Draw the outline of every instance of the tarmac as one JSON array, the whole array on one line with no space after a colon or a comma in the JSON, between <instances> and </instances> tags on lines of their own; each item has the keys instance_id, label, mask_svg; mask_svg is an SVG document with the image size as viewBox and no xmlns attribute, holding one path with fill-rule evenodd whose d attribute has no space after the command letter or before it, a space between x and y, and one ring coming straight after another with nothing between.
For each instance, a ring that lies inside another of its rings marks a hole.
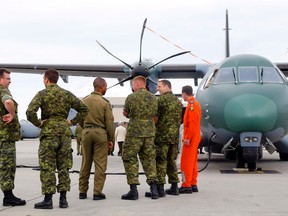
<instances>
[{"instance_id":1,"label":"tarmac","mask_svg":"<svg viewBox=\"0 0 288 216\"><path fill-rule=\"evenodd\" d=\"M39 177L39 171L32 168L38 166L37 152L39 143L39 139L29 139L17 142L17 167L14 194L28 202L25 206L11 207L0 206L0 216L43 216L47 215L58 216L64 215L75 216L97 215L104 216L108 215L111 216L163 216L185 215L202 216L261 216L288 215L288 206L287 202L288 194L287 182L288 178L288 162L280 161L277 152L271 155L265 151L263 159L259 161L257 166L262 168L263 171L249 173L244 171L238 172L233 171L235 164L234 162L225 160L222 155L217 154L212 156L211 160L207 168L203 171L199 173L198 182L199 193L189 194L181 194L177 196L166 195L166 197L153 200L144 196L145 192L149 190L142 168L140 168L140 180L141 184L138 188L140 199L133 201L125 200L121 200L121 195L128 192L129 188L127 184L121 157L117 156L117 145L114 152L114 156L109 156L108 163L107 176L103 192L106 194L107 200L93 201L93 174L91 174L88 194L88 198L84 200L79 200L78 181L78 174L81 164L81 156L76 155L76 140L72 141L74 161L70 176L71 180L71 190L67 195L69 207L65 209L59 208L59 194L55 194L53 197L54 208L48 210L34 209L34 204L43 200L43 195L41 195L41 185ZM199 155L199 169L205 166L208 158L207 154ZM1 193L0 200L4 199ZM166 184L165 189L171 185Z\"/></svg>"}]
</instances>

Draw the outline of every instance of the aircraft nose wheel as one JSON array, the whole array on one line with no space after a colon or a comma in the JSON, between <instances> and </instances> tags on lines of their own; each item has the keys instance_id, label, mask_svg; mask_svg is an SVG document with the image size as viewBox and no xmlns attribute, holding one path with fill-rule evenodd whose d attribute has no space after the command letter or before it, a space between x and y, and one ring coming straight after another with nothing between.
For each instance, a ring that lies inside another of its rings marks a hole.
<instances>
[{"instance_id":1,"label":"aircraft nose wheel","mask_svg":"<svg viewBox=\"0 0 288 216\"><path fill-rule=\"evenodd\" d=\"M259 154L258 147L246 147L238 149L236 159L236 167L239 168L245 168L245 162L247 162L248 170L251 172L256 170L256 165L258 157L259 159Z\"/></svg>"}]
</instances>

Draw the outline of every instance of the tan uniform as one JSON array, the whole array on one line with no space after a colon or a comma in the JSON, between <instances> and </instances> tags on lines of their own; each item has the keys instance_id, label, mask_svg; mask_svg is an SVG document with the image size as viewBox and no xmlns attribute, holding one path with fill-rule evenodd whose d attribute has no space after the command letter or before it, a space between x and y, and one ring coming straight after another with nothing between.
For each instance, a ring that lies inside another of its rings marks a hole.
<instances>
[{"instance_id":1,"label":"tan uniform","mask_svg":"<svg viewBox=\"0 0 288 216\"><path fill-rule=\"evenodd\" d=\"M89 109L89 111L83 122L82 143L82 163L79 178L79 189L80 193L86 193L88 189L89 183L90 172L93 160L95 164L94 184L94 188L93 193L95 195L102 193L106 177L105 172L107 167L108 147L108 141L114 141L114 119L111 106L108 100L105 99L99 92L93 92L82 100Z\"/></svg>"}]
</instances>

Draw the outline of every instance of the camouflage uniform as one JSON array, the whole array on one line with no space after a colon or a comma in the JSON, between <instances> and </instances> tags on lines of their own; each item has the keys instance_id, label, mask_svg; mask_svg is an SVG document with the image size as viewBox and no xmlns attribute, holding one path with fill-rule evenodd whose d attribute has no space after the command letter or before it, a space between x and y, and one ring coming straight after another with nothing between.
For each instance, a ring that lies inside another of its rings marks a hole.
<instances>
[{"instance_id":1,"label":"camouflage uniform","mask_svg":"<svg viewBox=\"0 0 288 216\"><path fill-rule=\"evenodd\" d=\"M128 125L126 137L125 142L123 146L123 152L122 157L124 165L127 178L128 185L140 185L138 178L139 166L137 155L138 154L147 178L146 182L149 184L157 182L156 163L156 155L154 142L155 132L155 125L154 118L157 112L157 101L156 97L145 89L142 88L127 97L125 103L124 111L127 112L127 116L130 120Z\"/></svg>"},{"instance_id":2,"label":"camouflage uniform","mask_svg":"<svg viewBox=\"0 0 288 216\"><path fill-rule=\"evenodd\" d=\"M26 112L27 119L37 127L39 127L42 119L47 121L41 126L40 138L40 144L38 152L40 169L40 178L42 185L42 194L54 194L56 191L56 181L55 170L58 169L58 178L59 182L57 186L57 192L70 191L70 186L69 169L72 168L72 163L71 138L72 133L68 124L66 123L70 108L72 108L78 111L77 116L70 121L73 125L82 120L88 111L87 107L83 104L81 100L68 91L59 87L57 84L51 84L43 90L37 93L30 103ZM41 120L37 119L37 112L40 107L41 109Z\"/></svg>"},{"instance_id":3,"label":"camouflage uniform","mask_svg":"<svg viewBox=\"0 0 288 216\"><path fill-rule=\"evenodd\" d=\"M182 113L182 105L179 99L171 92L167 92L158 98L158 113L157 111L158 121L156 127L156 138L155 136L156 154L157 176L159 184L166 184L165 177L167 172L168 177L168 181L170 184L179 182L176 162L175 161L177 157L178 153L178 149L179 129L181 123Z\"/></svg>"},{"instance_id":4,"label":"camouflage uniform","mask_svg":"<svg viewBox=\"0 0 288 216\"><path fill-rule=\"evenodd\" d=\"M91 94L83 99L83 101L87 106L90 110L84 120L83 126L82 139L82 163L79 178L79 189L80 193L86 193L89 187L89 183L90 173L93 160L95 164L94 185L94 189L93 194L97 195L101 194L103 189L106 178L105 172L107 168L108 146L108 141L114 142L114 118L111 106L108 100L107 100L98 92L92 92Z\"/></svg>"},{"instance_id":5,"label":"camouflage uniform","mask_svg":"<svg viewBox=\"0 0 288 216\"><path fill-rule=\"evenodd\" d=\"M20 139L20 125L18 120L17 111L17 103L13 99L11 94L9 90L0 85L0 117L1 115L0 124L0 185L2 191L8 191L14 189L14 183L16 167L16 151L15 142ZM9 114L5 108L4 103L6 99L12 99L14 102L16 113L12 122L7 124L2 120L2 116Z\"/></svg>"}]
</instances>

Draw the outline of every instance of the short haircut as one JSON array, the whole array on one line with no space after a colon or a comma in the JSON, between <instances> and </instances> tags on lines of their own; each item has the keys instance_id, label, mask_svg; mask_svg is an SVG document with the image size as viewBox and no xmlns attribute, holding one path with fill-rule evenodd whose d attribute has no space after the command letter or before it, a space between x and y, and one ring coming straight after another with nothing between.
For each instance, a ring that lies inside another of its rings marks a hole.
<instances>
[{"instance_id":1,"label":"short haircut","mask_svg":"<svg viewBox=\"0 0 288 216\"><path fill-rule=\"evenodd\" d=\"M44 77L48 79L51 83L57 83L59 78L59 74L57 70L52 68L50 68L46 70L44 74Z\"/></svg>"},{"instance_id":2,"label":"short haircut","mask_svg":"<svg viewBox=\"0 0 288 216\"><path fill-rule=\"evenodd\" d=\"M4 73L7 73L9 74L12 73L8 70L4 68L0 68L0 77L3 77Z\"/></svg>"},{"instance_id":3,"label":"short haircut","mask_svg":"<svg viewBox=\"0 0 288 216\"><path fill-rule=\"evenodd\" d=\"M164 86L168 86L169 89L173 88L172 87L171 82L168 80L161 80L158 82L161 82Z\"/></svg>"},{"instance_id":4,"label":"short haircut","mask_svg":"<svg viewBox=\"0 0 288 216\"><path fill-rule=\"evenodd\" d=\"M133 81L137 81L138 83L138 81L146 83L146 78L144 76L140 75L135 77L134 76Z\"/></svg>"},{"instance_id":5,"label":"short haircut","mask_svg":"<svg viewBox=\"0 0 288 216\"><path fill-rule=\"evenodd\" d=\"M98 77L94 79L96 80L93 81L93 87L96 89L105 85L106 83L105 79L102 78L102 77Z\"/></svg>"},{"instance_id":6,"label":"short haircut","mask_svg":"<svg viewBox=\"0 0 288 216\"><path fill-rule=\"evenodd\" d=\"M188 95L188 96L192 96L193 94L193 88L192 87L187 85L188 86L183 86L182 89L182 93L184 93Z\"/></svg>"}]
</instances>

